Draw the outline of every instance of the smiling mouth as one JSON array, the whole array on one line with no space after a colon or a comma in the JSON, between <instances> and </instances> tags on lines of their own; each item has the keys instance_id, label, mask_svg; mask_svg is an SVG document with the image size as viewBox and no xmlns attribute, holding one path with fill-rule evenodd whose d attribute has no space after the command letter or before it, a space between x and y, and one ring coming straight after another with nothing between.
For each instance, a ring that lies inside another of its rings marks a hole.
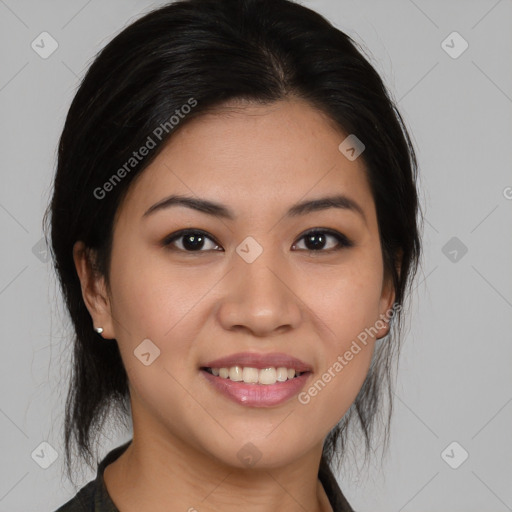
<instances>
[{"instance_id":1,"label":"smiling mouth","mask_svg":"<svg viewBox=\"0 0 512 512\"><path fill-rule=\"evenodd\" d=\"M269 367L261 369L247 366L234 366L230 367L222 367L218 368L202 367L201 370L206 372L221 379L248 384L261 385L274 385L298 378L302 375L307 374L312 372L299 372L292 368L282 367Z\"/></svg>"}]
</instances>

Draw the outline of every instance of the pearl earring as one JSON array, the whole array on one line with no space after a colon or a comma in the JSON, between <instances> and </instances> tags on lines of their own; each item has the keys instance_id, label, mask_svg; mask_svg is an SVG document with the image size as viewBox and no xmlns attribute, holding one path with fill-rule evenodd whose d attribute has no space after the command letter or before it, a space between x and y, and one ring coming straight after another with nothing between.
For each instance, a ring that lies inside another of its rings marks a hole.
<instances>
[{"instance_id":1,"label":"pearl earring","mask_svg":"<svg viewBox=\"0 0 512 512\"><path fill-rule=\"evenodd\" d=\"M103 332L103 328L102 327L98 327L94 329L98 334L101 334Z\"/></svg>"}]
</instances>

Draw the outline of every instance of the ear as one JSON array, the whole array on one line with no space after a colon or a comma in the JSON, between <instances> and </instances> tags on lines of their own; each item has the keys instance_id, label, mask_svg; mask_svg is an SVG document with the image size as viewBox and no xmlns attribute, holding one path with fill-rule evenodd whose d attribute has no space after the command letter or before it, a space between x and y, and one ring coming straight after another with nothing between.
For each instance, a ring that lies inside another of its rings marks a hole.
<instances>
[{"instance_id":1,"label":"ear","mask_svg":"<svg viewBox=\"0 0 512 512\"><path fill-rule=\"evenodd\" d=\"M103 327L103 333L101 334L104 338L111 339L115 338L111 313L111 304L104 278L97 269L95 259L96 253L92 250L88 249L82 241L78 241L74 244L73 251L73 257L75 265L81 284L82 295L86 306L92 318L93 327Z\"/></svg>"},{"instance_id":2,"label":"ear","mask_svg":"<svg viewBox=\"0 0 512 512\"><path fill-rule=\"evenodd\" d=\"M377 320L376 325L379 329L376 337L379 339L385 337L389 332L389 322L391 317L390 312L395 300L395 292L392 274L388 273L383 279L383 283L379 307L379 320ZM395 269L400 276L402 252L401 249L395 260Z\"/></svg>"}]
</instances>

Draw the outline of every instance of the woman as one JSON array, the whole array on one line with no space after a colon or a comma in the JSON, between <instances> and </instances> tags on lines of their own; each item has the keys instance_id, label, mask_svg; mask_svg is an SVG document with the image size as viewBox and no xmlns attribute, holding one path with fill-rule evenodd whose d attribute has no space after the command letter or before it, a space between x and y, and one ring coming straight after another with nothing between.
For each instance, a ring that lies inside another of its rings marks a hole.
<instances>
[{"instance_id":1,"label":"woman","mask_svg":"<svg viewBox=\"0 0 512 512\"><path fill-rule=\"evenodd\" d=\"M359 428L370 451L375 421L382 412L383 390L390 399L391 364L398 354L403 305L418 265L421 248L417 219L416 160L407 131L381 80L351 39L315 12L287 0L183 0L152 11L125 29L100 52L88 71L70 107L60 142L53 198L47 213L54 262L75 331L74 367L66 409L65 436L67 469L70 476L72 446L91 464L93 443L110 409L133 423L133 439L112 451L97 466L97 475L58 511L231 511L243 506L246 511L351 511L331 470L345 452L348 431Z\"/></svg>"}]
</instances>

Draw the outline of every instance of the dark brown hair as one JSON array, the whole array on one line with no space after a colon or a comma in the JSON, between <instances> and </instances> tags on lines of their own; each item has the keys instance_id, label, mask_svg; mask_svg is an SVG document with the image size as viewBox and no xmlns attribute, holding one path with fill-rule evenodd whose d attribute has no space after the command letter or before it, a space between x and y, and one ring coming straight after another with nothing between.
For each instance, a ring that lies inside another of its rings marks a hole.
<instances>
[{"instance_id":1,"label":"dark brown hair","mask_svg":"<svg viewBox=\"0 0 512 512\"><path fill-rule=\"evenodd\" d=\"M71 452L75 442L80 455L91 465L92 447L108 414L115 411L120 419L130 414L127 377L116 341L101 341L93 330L92 320L83 300L80 283L72 257L73 244L80 239L96 254L97 269L108 279L114 216L133 179L143 172L173 134L172 128L164 132L154 148L103 197L96 193L160 125L169 124L170 117L193 97L197 104L178 126L231 99L242 99L264 104L290 97L302 98L324 113L345 133L355 134L366 145L363 156L376 207L385 273L394 281L395 303L402 306L418 266L421 248L417 217L420 212L416 188L417 164L413 147L401 117L379 76L353 40L314 11L288 0L182 0L158 8L127 27L99 52L82 81L70 107L60 140L53 196L44 220L51 230L50 250L74 330L74 359L66 405L65 426L66 465L71 478ZM402 319L401 310L392 318L390 334L377 346L368 375L353 405L325 440L323 460L331 465L335 452L344 452L348 428L352 423L362 431L368 454L374 424L385 398L391 403L391 363L398 360Z\"/></svg>"}]
</instances>

